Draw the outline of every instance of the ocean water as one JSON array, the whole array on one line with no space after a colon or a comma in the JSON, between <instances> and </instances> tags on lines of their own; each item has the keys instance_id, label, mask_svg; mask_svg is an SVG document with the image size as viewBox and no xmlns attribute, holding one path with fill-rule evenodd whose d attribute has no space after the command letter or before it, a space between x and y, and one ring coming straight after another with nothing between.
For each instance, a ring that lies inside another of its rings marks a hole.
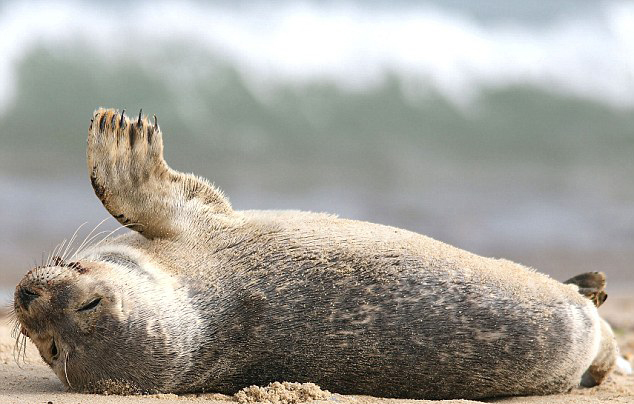
<instances>
[{"instance_id":1,"label":"ocean water","mask_svg":"<svg viewBox=\"0 0 634 404\"><path fill-rule=\"evenodd\" d=\"M164 132L167 160L174 168L203 175L224 189L237 209L298 209L333 212L341 216L404 227L484 255L512 258L562 279L587 270L606 271L613 291L633 293L634 241L634 3L610 1L426 1L311 1L124 2L68 1L34 2L0 1L0 285L8 291L26 270L85 221L92 227L108 215L90 189L85 166L85 136L92 111L99 106L126 108L129 114L156 114Z\"/></svg>"}]
</instances>

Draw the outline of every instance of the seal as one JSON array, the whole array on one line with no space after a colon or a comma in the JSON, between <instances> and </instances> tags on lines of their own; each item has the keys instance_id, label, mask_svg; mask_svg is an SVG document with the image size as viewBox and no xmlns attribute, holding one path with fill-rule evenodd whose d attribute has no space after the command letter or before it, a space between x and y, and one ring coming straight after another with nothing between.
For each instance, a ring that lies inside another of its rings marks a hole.
<instances>
[{"instance_id":1,"label":"seal","mask_svg":"<svg viewBox=\"0 0 634 404\"><path fill-rule=\"evenodd\" d=\"M87 153L88 171L94 191L110 214L133 231L84 246L72 254L60 248L48 261L28 272L15 289L14 309L22 333L35 343L42 357L70 390L89 392L166 393L211 392L232 393L251 385L264 386L274 381L312 382L332 392L390 397L438 399L457 398L470 399L565 392L576 386L600 384L614 367L618 350L610 326L599 316L596 306L605 300L605 276L600 273L587 273L562 283L511 261L481 257L410 231L323 214L294 211L236 211L218 189L204 179L172 170L164 161L162 134L157 122L142 115L132 119L113 109L96 110L89 129Z\"/></svg>"}]
</instances>

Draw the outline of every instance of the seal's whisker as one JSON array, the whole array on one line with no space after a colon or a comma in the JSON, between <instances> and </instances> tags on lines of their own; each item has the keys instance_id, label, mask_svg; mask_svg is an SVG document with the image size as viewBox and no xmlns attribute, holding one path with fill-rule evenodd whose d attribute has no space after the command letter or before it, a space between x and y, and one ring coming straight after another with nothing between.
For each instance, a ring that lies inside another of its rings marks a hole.
<instances>
[{"instance_id":1,"label":"seal's whisker","mask_svg":"<svg viewBox=\"0 0 634 404\"><path fill-rule=\"evenodd\" d=\"M12 339L16 339L16 343L14 347L14 350L13 355L15 360L16 348L18 339L21 335L20 331L21 325L18 320L14 310L10 315L9 322L11 328L11 332L10 335Z\"/></svg>"},{"instance_id":2,"label":"seal's whisker","mask_svg":"<svg viewBox=\"0 0 634 404\"><path fill-rule=\"evenodd\" d=\"M52 255L52 251L50 251L47 257L45 262L43 263L42 267L44 267L48 266L51 260Z\"/></svg>"},{"instance_id":3,"label":"seal's whisker","mask_svg":"<svg viewBox=\"0 0 634 404\"><path fill-rule=\"evenodd\" d=\"M44 262L42 266L44 267L48 266L51 260L52 255L52 251L50 251L47 257L45 262Z\"/></svg>"},{"instance_id":4,"label":"seal's whisker","mask_svg":"<svg viewBox=\"0 0 634 404\"><path fill-rule=\"evenodd\" d=\"M107 230L99 232L84 240L80 246L70 258L72 260L76 258L80 254L84 251L89 248L94 248L98 246L103 242L107 240L110 236L119 230L133 226L138 225L142 225L139 223L129 223L129 224L117 226L115 229L109 232ZM104 233L109 233L102 238L102 239L92 245L91 243ZM100 224L104 222L102 221Z\"/></svg>"},{"instance_id":5,"label":"seal's whisker","mask_svg":"<svg viewBox=\"0 0 634 404\"><path fill-rule=\"evenodd\" d=\"M70 389L72 389L72 386L69 380L67 370L67 365L69 357L69 352L67 351L65 356L64 365L64 372L66 380Z\"/></svg>"},{"instance_id":6,"label":"seal's whisker","mask_svg":"<svg viewBox=\"0 0 634 404\"><path fill-rule=\"evenodd\" d=\"M17 339L20 335L19 329L20 330L19 324L14 324L12 327L10 335L12 339Z\"/></svg>"},{"instance_id":7,"label":"seal's whisker","mask_svg":"<svg viewBox=\"0 0 634 404\"><path fill-rule=\"evenodd\" d=\"M58 250L62 250L61 249L66 241L66 239L64 239L61 243L56 246L49 257L49 259L46 264L47 267L51 265L55 260L55 258L58 254Z\"/></svg>"},{"instance_id":8,"label":"seal's whisker","mask_svg":"<svg viewBox=\"0 0 634 404\"><path fill-rule=\"evenodd\" d=\"M22 369L20 362L20 358L21 354L23 363L26 363L26 336L19 334L16 340L14 347L14 359L19 368Z\"/></svg>"},{"instance_id":9,"label":"seal's whisker","mask_svg":"<svg viewBox=\"0 0 634 404\"><path fill-rule=\"evenodd\" d=\"M89 244L89 239L93 234L103 223L109 219L108 217L98 223L85 238L72 255L73 258L77 256L77 255L88 242Z\"/></svg>"},{"instance_id":10,"label":"seal's whisker","mask_svg":"<svg viewBox=\"0 0 634 404\"><path fill-rule=\"evenodd\" d=\"M108 232L109 231L105 230L94 234L90 239L88 239L82 249L75 252L71 257L71 259L75 259L76 256L80 254L88 248L90 247L92 242L100 236Z\"/></svg>"},{"instance_id":11,"label":"seal's whisker","mask_svg":"<svg viewBox=\"0 0 634 404\"><path fill-rule=\"evenodd\" d=\"M13 304L9 303L6 307L6 311L8 312L8 323L14 326L18 324L19 324L19 319L18 319L15 307Z\"/></svg>"},{"instance_id":12,"label":"seal's whisker","mask_svg":"<svg viewBox=\"0 0 634 404\"><path fill-rule=\"evenodd\" d=\"M67 245L69 240L66 238L65 238L62 243L58 252L57 251L57 255L59 259L58 261L63 261L62 256L62 252Z\"/></svg>"},{"instance_id":13,"label":"seal's whisker","mask_svg":"<svg viewBox=\"0 0 634 404\"><path fill-rule=\"evenodd\" d=\"M22 357L23 359L23 363L27 364L26 363L26 355L27 341L28 343L26 335L23 335L22 340L23 353Z\"/></svg>"},{"instance_id":14,"label":"seal's whisker","mask_svg":"<svg viewBox=\"0 0 634 404\"><path fill-rule=\"evenodd\" d=\"M76 229L71 238L67 246L62 255L62 260L64 260L66 259L69 252L70 252L70 248L75 240L77 235L79 231L83 226L87 224L87 222L84 222Z\"/></svg>"},{"instance_id":15,"label":"seal's whisker","mask_svg":"<svg viewBox=\"0 0 634 404\"><path fill-rule=\"evenodd\" d=\"M22 345L23 347L25 341L24 340L25 336L24 335L20 333L18 329L16 329L16 341L14 347L14 359L18 365L19 367L20 363L20 356L22 352Z\"/></svg>"},{"instance_id":16,"label":"seal's whisker","mask_svg":"<svg viewBox=\"0 0 634 404\"><path fill-rule=\"evenodd\" d=\"M53 263L55 263L56 259L56 258L60 258L59 256L67 241L67 240L65 237L56 250L56 251L53 258Z\"/></svg>"},{"instance_id":17,"label":"seal's whisker","mask_svg":"<svg viewBox=\"0 0 634 404\"><path fill-rule=\"evenodd\" d=\"M17 338L20 334L20 328L21 324L17 320L13 319L10 321L14 324L11 325L11 332L10 334L11 338Z\"/></svg>"},{"instance_id":18,"label":"seal's whisker","mask_svg":"<svg viewBox=\"0 0 634 404\"><path fill-rule=\"evenodd\" d=\"M19 363L19 355L20 351L19 344L20 338L19 334L16 338L14 346L13 353L14 360L18 366L18 367L22 368L21 367Z\"/></svg>"},{"instance_id":19,"label":"seal's whisker","mask_svg":"<svg viewBox=\"0 0 634 404\"><path fill-rule=\"evenodd\" d=\"M111 235L120 230L123 228L128 228L132 226L138 225L141 223L128 223L130 224L121 225L113 230L104 237L98 242L96 244L92 245L92 248L95 248L108 239Z\"/></svg>"},{"instance_id":20,"label":"seal's whisker","mask_svg":"<svg viewBox=\"0 0 634 404\"><path fill-rule=\"evenodd\" d=\"M21 332L22 325L20 322L16 312L15 307L11 307L9 311L9 322L11 329L10 337L15 339L13 354L14 359L20 368L20 356L22 355L23 362L25 363L26 353L27 336Z\"/></svg>"},{"instance_id":21,"label":"seal's whisker","mask_svg":"<svg viewBox=\"0 0 634 404\"><path fill-rule=\"evenodd\" d=\"M51 260L52 255L52 251L50 251L45 261L44 262L43 260L42 267L44 267L48 266Z\"/></svg>"},{"instance_id":22,"label":"seal's whisker","mask_svg":"<svg viewBox=\"0 0 634 404\"><path fill-rule=\"evenodd\" d=\"M89 240L93 234L108 218L105 218L96 225L86 236L83 241L79 245L72 256L73 257L75 257L89 241Z\"/></svg>"}]
</instances>

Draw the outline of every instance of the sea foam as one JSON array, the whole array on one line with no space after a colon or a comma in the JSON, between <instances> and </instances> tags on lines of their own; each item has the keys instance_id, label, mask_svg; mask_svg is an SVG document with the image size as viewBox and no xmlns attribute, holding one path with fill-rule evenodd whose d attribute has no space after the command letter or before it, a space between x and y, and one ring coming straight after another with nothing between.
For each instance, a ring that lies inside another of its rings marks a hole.
<instances>
[{"instance_id":1,"label":"sea foam","mask_svg":"<svg viewBox=\"0 0 634 404\"><path fill-rule=\"evenodd\" d=\"M388 77L397 77L405 96L416 97L434 91L457 105L469 104L483 90L517 85L533 87L543 91L591 100L617 108L634 107L634 3L603 2L588 12L555 19L542 24L531 24L515 20L482 21L456 9L442 9L437 6L402 3L389 7L360 2L215 3L150 1L133 4L65 1L33 3L8 1L0 8L0 112L6 109L16 95L20 63L35 50L45 48L55 55L67 52L88 52L106 66L122 62L137 63L151 75L180 75L182 80L194 81L209 69L200 56L232 65L254 91L279 86L301 86L319 81L333 83L344 91L362 91L381 85ZM175 43L191 51L172 58L169 53Z\"/></svg>"}]
</instances>

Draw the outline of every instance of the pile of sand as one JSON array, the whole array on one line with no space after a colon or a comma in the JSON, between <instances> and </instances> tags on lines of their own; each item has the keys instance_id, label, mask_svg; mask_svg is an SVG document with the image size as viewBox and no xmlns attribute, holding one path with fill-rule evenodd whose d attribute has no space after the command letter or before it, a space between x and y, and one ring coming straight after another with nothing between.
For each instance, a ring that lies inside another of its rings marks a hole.
<instances>
[{"instance_id":1,"label":"pile of sand","mask_svg":"<svg viewBox=\"0 0 634 404\"><path fill-rule=\"evenodd\" d=\"M274 382L265 387L252 386L242 389L233 397L241 404L261 403L272 404L296 404L314 400L321 400L328 399L332 393L323 390L315 384L311 383L306 383Z\"/></svg>"}]
</instances>

